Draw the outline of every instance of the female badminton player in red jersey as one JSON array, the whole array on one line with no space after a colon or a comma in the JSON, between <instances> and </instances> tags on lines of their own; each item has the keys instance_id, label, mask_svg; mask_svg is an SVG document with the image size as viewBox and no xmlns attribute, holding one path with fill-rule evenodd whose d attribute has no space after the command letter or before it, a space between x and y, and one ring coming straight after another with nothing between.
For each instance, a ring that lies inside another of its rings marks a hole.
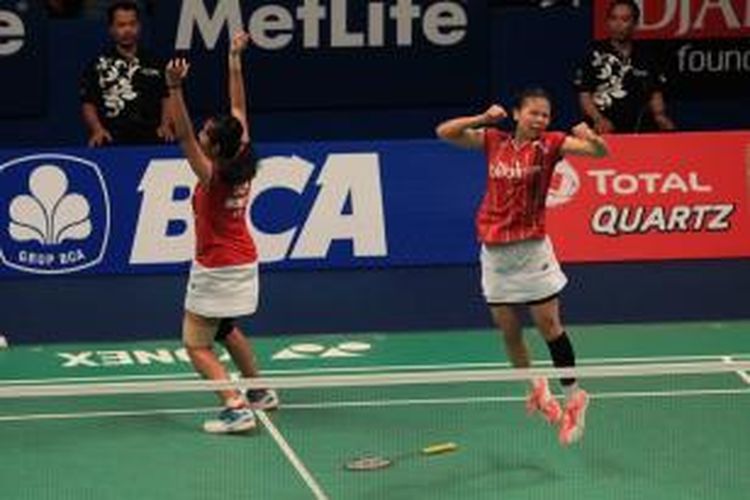
<instances>
[{"instance_id":1,"label":"female badminton player in red jersey","mask_svg":"<svg viewBox=\"0 0 750 500\"><path fill-rule=\"evenodd\" d=\"M255 377L258 373L253 350L240 329L234 325L234 318L255 313L258 300L258 255L247 225L247 210L250 194L250 183L255 173L256 161L250 144L241 57L249 42L249 37L245 32L233 36L228 58L230 115L218 115L207 120L196 137L188 114L182 91L182 83L188 74L189 64L183 59L174 59L168 63L166 75L178 139L190 166L198 179L192 198L196 236L196 253L191 268L185 302L183 326L183 341L193 365L202 376L211 380L226 380L228 376L225 368L212 349L215 339L223 343L243 377ZM236 390L223 390L218 393L224 406L217 419L204 422L204 431L215 433L244 432L256 426L253 409L274 409L279 403L273 390L249 390L245 395Z\"/></svg>"},{"instance_id":2,"label":"female badminton player in red jersey","mask_svg":"<svg viewBox=\"0 0 750 500\"><path fill-rule=\"evenodd\" d=\"M451 119L437 126L437 135L442 139L457 146L484 150L487 162L487 188L476 217L476 225L481 248L482 289L495 323L503 333L507 353L515 367L530 367L530 357L515 308L522 305L528 306L534 322L547 343L555 367L575 367L575 352L560 320L558 295L568 281L561 270L545 228L545 203L555 165L566 154L602 157L609 153L604 140L583 123L574 127L571 134L547 131L551 113L551 101L542 89L529 89L522 93L512 113L517 126L512 134L490 127L508 116L503 107L493 104L482 114ZM564 410L551 393L546 379L533 379L527 405L530 413L538 411L551 423L559 423L559 440L567 445L582 438L589 395L571 378L563 378L561 382L566 398Z\"/></svg>"}]
</instances>

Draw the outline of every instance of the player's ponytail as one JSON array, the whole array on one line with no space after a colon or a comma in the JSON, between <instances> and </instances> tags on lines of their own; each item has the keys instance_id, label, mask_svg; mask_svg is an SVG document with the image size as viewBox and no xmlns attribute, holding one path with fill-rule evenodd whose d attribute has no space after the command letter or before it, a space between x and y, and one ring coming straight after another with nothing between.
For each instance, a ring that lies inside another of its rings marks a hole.
<instances>
[{"instance_id":1,"label":"player's ponytail","mask_svg":"<svg viewBox=\"0 0 750 500\"><path fill-rule=\"evenodd\" d=\"M250 181L255 175L257 167L257 159L254 151L251 145L246 143L241 146L234 158L220 161L219 174L223 181L231 185L235 185Z\"/></svg>"},{"instance_id":2,"label":"player's ponytail","mask_svg":"<svg viewBox=\"0 0 750 500\"><path fill-rule=\"evenodd\" d=\"M213 124L208 133L210 139L217 149L219 174L224 181L232 185L239 184L250 180L255 176L257 159L251 145L242 142L243 130L241 122L232 115L222 115L216 117L212 120Z\"/></svg>"}]
</instances>

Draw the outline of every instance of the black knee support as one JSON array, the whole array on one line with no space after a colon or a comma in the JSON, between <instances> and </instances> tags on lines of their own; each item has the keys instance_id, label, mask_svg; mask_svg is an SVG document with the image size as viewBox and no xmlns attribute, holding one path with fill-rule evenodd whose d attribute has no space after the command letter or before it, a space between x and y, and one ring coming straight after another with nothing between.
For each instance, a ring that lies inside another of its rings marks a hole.
<instances>
[{"instance_id":1,"label":"black knee support","mask_svg":"<svg viewBox=\"0 0 750 500\"><path fill-rule=\"evenodd\" d=\"M215 340L221 342L225 341L229 334L231 333L235 326L234 322L234 318L224 318L220 320L215 336Z\"/></svg>"},{"instance_id":2,"label":"black knee support","mask_svg":"<svg viewBox=\"0 0 750 500\"><path fill-rule=\"evenodd\" d=\"M553 362L554 366L558 368L562 368L575 367L575 356L573 347L565 331L556 339L547 343ZM562 378L561 382L563 386L571 385L575 382L575 378Z\"/></svg>"}]
</instances>

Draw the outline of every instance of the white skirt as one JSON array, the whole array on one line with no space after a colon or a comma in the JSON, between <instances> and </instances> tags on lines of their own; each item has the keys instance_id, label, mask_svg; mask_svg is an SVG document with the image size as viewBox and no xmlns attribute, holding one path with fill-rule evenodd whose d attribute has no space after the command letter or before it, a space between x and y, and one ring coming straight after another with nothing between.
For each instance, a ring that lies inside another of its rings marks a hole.
<instances>
[{"instance_id":1,"label":"white skirt","mask_svg":"<svg viewBox=\"0 0 750 500\"><path fill-rule=\"evenodd\" d=\"M504 245L482 245L480 258L482 273L482 290L488 304L517 304L531 302L550 297L560 292L567 285L567 280L555 256L553 246L548 236L543 239L528 240Z\"/></svg>"},{"instance_id":2,"label":"white skirt","mask_svg":"<svg viewBox=\"0 0 750 500\"><path fill-rule=\"evenodd\" d=\"M259 292L258 269L257 263L217 268L206 268L194 261L191 267L184 306L186 310L198 315L209 318L231 318L253 314L257 309Z\"/></svg>"}]
</instances>

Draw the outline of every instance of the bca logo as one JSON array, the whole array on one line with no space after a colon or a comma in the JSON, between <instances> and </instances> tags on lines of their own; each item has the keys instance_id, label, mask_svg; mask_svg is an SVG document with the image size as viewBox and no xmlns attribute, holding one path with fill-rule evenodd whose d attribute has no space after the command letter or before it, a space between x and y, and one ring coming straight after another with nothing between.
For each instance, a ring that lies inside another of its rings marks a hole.
<instances>
[{"instance_id":1,"label":"bca logo","mask_svg":"<svg viewBox=\"0 0 750 500\"><path fill-rule=\"evenodd\" d=\"M546 207L554 207L570 202L580 188L580 179L574 167L566 160L562 160L556 164L546 202Z\"/></svg>"},{"instance_id":2,"label":"bca logo","mask_svg":"<svg viewBox=\"0 0 750 500\"><path fill-rule=\"evenodd\" d=\"M62 274L83 270L101 262L106 248L110 227L110 206L105 183L97 165L87 160L71 156L48 154L15 159L0 166L0 258L5 266L25 272L40 274Z\"/></svg>"}]
</instances>

